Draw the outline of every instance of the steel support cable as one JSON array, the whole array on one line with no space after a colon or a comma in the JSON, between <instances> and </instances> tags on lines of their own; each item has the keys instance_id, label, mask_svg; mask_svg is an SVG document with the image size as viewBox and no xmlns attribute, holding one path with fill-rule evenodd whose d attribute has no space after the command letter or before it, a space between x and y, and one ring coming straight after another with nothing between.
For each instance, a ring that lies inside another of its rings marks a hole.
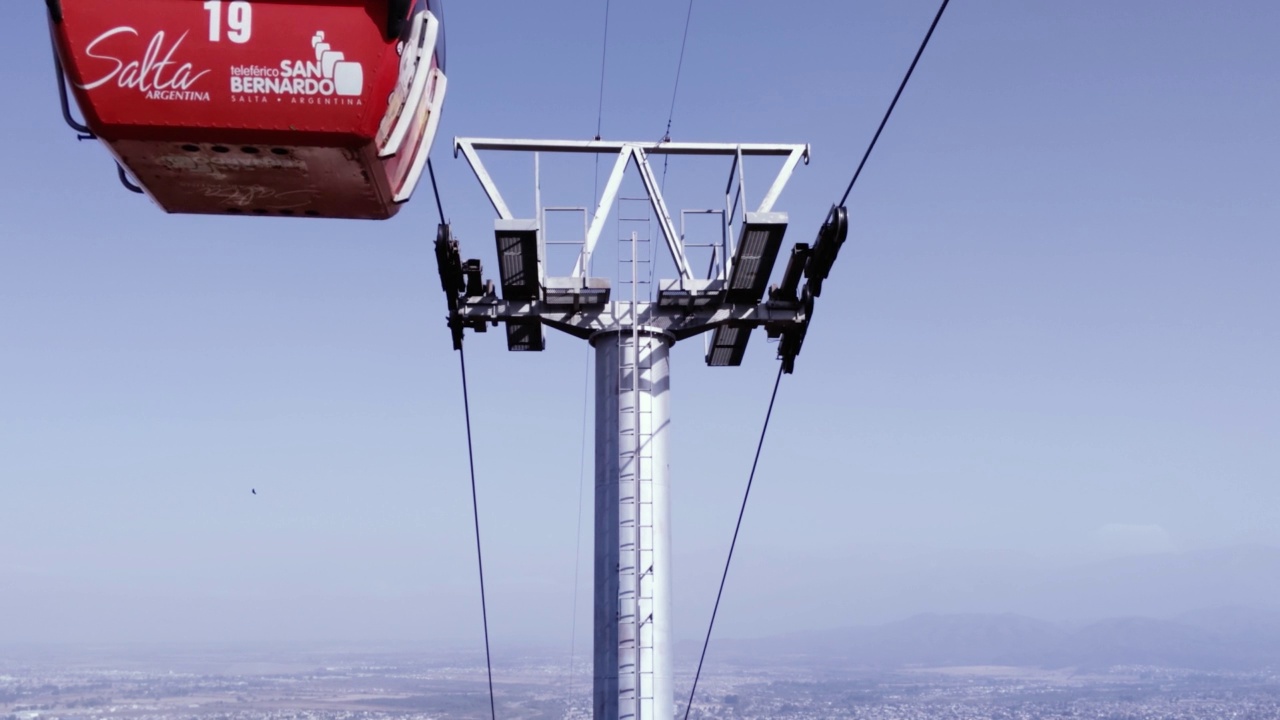
<instances>
[{"instance_id":1,"label":"steel support cable","mask_svg":"<svg viewBox=\"0 0 1280 720\"><path fill-rule=\"evenodd\" d=\"M685 35L680 38L680 59L676 60L676 86L671 88L671 110L667 115L667 131L662 137L663 143L671 139L671 120L676 118L676 98L680 93L680 72L685 69L685 47L689 46L689 25L694 17L694 0L689 0L689 9L685 14Z\"/></svg>"},{"instance_id":2,"label":"steel support cable","mask_svg":"<svg viewBox=\"0 0 1280 720\"><path fill-rule=\"evenodd\" d=\"M429 174L441 224L447 224L436 179L432 162L429 157L427 161L427 166Z\"/></svg>"},{"instance_id":3,"label":"steel support cable","mask_svg":"<svg viewBox=\"0 0 1280 720\"><path fill-rule=\"evenodd\" d=\"M602 134L602 122L605 85L610 7L610 1L606 0L605 9L600 70L597 123L595 140L601 140ZM595 177L593 187L593 197L598 197L599 154L595 154Z\"/></svg>"},{"instance_id":4,"label":"steel support cable","mask_svg":"<svg viewBox=\"0 0 1280 720\"><path fill-rule=\"evenodd\" d=\"M688 719L705 659L733 556L761 454L783 373L783 369L780 365L772 392L742 501L734 532L705 639L684 715L685 720Z\"/></svg>"},{"instance_id":5,"label":"steel support cable","mask_svg":"<svg viewBox=\"0 0 1280 720\"><path fill-rule=\"evenodd\" d=\"M583 489L585 473L587 420L591 359L591 352L589 348L584 383L582 434L578 496L578 504L571 628L571 649L568 684L570 698L573 694L576 653L576 629L582 531ZM595 140L599 141L602 137L603 107L605 88L611 0L606 0L605 5L598 91L597 123ZM594 155L593 204L599 200L599 184L600 154ZM590 276L590 260L587 260L586 274Z\"/></svg>"},{"instance_id":6,"label":"steel support cable","mask_svg":"<svg viewBox=\"0 0 1280 720\"><path fill-rule=\"evenodd\" d=\"M898 102L948 4L950 0L943 0L917 52L914 57L870 143L861 160L839 204L840 206L844 206L869 157Z\"/></svg>"},{"instance_id":7,"label":"steel support cable","mask_svg":"<svg viewBox=\"0 0 1280 720\"><path fill-rule=\"evenodd\" d=\"M661 142L669 142L676 104L691 21L694 0L689 0L676 71L668 119ZM656 271L656 246L650 246L649 270L650 300L656 300L656 288L652 282ZM663 155L663 170L660 185L660 191L665 192L665 182L667 177L670 157L669 153Z\"/></svg>"},{"instance_id":8,"label":"steel support cable","mask_svg":"<svg viewBox=\"0 0 1280 720\"><path fill-rule=\"evenodd\" d=\"M487 617L487 601L486 597L480 527L472 429L469 402L469 395L464 350L459 346L459 354L464 407L464 413L475 533L480 587L488 685L491 711L491 719L496 720L496 706L493 687L489 631ZM440 218L440 224L446 224L445 216L432 163L429 157L427 166Z\"/></svg>"},{"instance_id":9,"label":"steel support cable","mask_svg":"<svg viewBox=\"0 0 1280 720\"><path fill-rule=\"evenodd\" d=\"M585 469L587 419L591 355L588 349L586 376L584 391L582 432L582 443L580 455L580 475L579 479L577 539L575 549L574 591L573 596L573 614L571 622L571 652L568 684L572 696L574 663L576 652L576 629L580 555L582 508L582 494ZM607 49L611 1L606 0L604 17L598 97L597 124L595 138L598 142L602 136L603 107L607 61ZM599 173L600 157L597 153L594 157L593 202L598 202L599 196L598 179ZM590 275L589 266L586 275Z\"/></svg>"},{"instance_id":10,"label":"steel support cable","mask_svg":"<svg viewBox=\"0 0 1280 720\"><path fill-rule=\"evenodd\" d=\"M609 25L610 5L610 1L606 0L605 7L604 23L600 69L600 74L598 100L598 111L596 140L601 140L602 119L607 57L607 48Z\"/></svg>"},{"instance_id":11,"label":"steel support cable","mask_svg":"<svg viewBox=\"0 0 1280 720\"><path fill-rule=\"evenodd\" d=\"M780 366L759 440L735 529L700 658L684 715L685 720L689 717L721 599L752 486L783 372ZM843 206L846 202L881 134L895 108L950 0L943 0L893 99L860 162L839 204Z\"/></svg>"},{"instance_id":12,"label":"steel support cable","mask_svg":"<svg viewBox=\"0 0 1280 720\"><path fill-rule=\"evenodd\" d=\"M585 485L585 470L591 373L592 348L588 346L587 359L584 375L584 388L581 437L579 484L578 489L578 504L576 534L571 631L571 652L569 668L568 693L572 698L575 683L574 674L576 655L576 628L580 571L581 542L582 538L583 492Z\"/></svg>"},{"instance_id":13,"label":"steel support cable","mask_svg":"<svg viewBox=\"0 0 1280 720\"><path fill-rule=\"evenodd\" d=\"M487 618L487 610L481 540L472 432L469 405L469 397L464 350L459 347L459 353L463 394L472 500L481 595L489 695L492 719L496 720L496 710L493 687L489 632Z\"/></svg>"},{"instance_id":14,"label":"steel support cable","mask_svg":"<svg viewBox=\"0 0 1280 720\"><path fill-rule=\"evenodd\" d=\"M666 142L670 141L670 132L672 127L684 59L691 22L694 0L689 0L686 17L686 21L683 33L680 54L679 54L668 120L662 141ZM665 155L661 187L665 190L665 182L670 155Z\"/></svg>"}]
</instances>

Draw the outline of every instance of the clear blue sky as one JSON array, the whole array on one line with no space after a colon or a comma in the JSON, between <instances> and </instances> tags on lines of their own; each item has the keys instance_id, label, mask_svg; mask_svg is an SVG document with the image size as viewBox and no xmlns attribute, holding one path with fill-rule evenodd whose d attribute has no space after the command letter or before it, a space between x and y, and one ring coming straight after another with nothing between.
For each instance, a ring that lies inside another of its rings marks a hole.
<instances>
[{"instance_id":1,"label":"clear blue sky","mask_svg":"<svg viewBox=\"0 0 1280 720\"><path fill-rule=\"evenodd\" d=\"M1266 2L953 2L849 204L852 228L794 376L785 378L721 620L725 636L876 621L949 605L929 592L929 568L975 563L1052 566L1150 550L1184 551L1249 543L1280 545L1280 170L1280 6ZM450 349L431 247L437 217L426 193L388 223L169 216L119 188L105 150L74 140L59 118L41 2L12 2L0 31L5 152L0 181L0 609L0 640L404 638L469 645L480 636L457 356ZM937 6L929 2L695 1L672 137L678 140L812 143L813 163L799 169L778 207L792 218L791 240L809 240L850 176ZM500 333L467 338L495 649L530 639L569 646L576 541L581 537L579 652L589 644L590 497L578 526L586 343L552 333L545 354L507 354ZM465 250L493 267L492 211L449 141L455 135L589 139L595 132L604 4L600 2L452 3L447 6L450 89L435 155L444 201ZM776 364L761 335L741 369L706 369L698 341L675 347L673 381L677 637L696 637L705 625ZM614 1L602 125L606 139L659 139L665 128L687 3ZM673 207L705 207L719 190L703 167L672 163L668 184ZM547 203L590 205L591 164L548 168ZM497 164L518 205L532 206L528 167Z\"/></svg>"}]
</instances>

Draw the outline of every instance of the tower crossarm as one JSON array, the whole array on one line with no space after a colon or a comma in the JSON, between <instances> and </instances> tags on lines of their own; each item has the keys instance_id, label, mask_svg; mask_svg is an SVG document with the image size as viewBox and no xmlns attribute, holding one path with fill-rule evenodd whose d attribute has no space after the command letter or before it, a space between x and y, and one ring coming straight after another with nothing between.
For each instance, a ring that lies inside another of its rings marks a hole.
<instances>
[{"instance_id":1,"label":"tower crossarm","mask_svg":"<svg viewBox=\"0 0 1280 720\"><path fill-rule=\"evenodd\" d=\"M714 368L742 365L753 330L762 326L775 341L784 372L791 373L807 333L814 305L849 227L843 207L834 208L814 244L798 243L788 252L783 248L790 217L774 207L796 168L809 160L809 146L791 143L716 143L543 140L455 137L455 155L464 156L498 216L494 223L499 283L485 281L478 258L464 261L447 227L438 241L442 283L449 301L449 326L457 349L467 328L480 332L502 323L509 351L544 351L546 326L593 342L604 333L635 330L664 336L669 343L709 332L705 361ZM680 209L678 227L650 162L653 156L716 156L730 161L722 209ZM619 275L619 285L629 290L630 302L616 296L608 278L590 276L592 262L610 215L622 222L654 222L669 251L674 280L654 280L656 257L649 251L637 254L635 244L650 241L633 233L631 242L628 271ZM615 156L601 194L587 206L568 208L543 206L540 157L542 153ZM515 216L480 154L495 152L532 153L534 162L534 206L532 215ZM573 210L583 215L582 239L547 240L547 211ZM748 200L746 164L762 157L780 159L778 168L757 204ZM719 215L719 238L686 244L685 213ZM547 245L581 245L571 269L552 269ZM634 168L644 188L644 197L621 198L624 175ZM629 218L620 210L623 200L648 200L650 214ZM709 258L705 277L695 276L689 249ZM775 262L785 252L788 266L779 285L770 285ZM637 284L645 284L648 292L637 294Z\"/></svg>"},{"instance_id":2,"label":"tower crossarm","mask_svg":"<svg viewBox=\"0 0 1280 720\"><path fill-rule=\"evenodd\" d=\"M635 325L669 336L672 341L687 339L722 326L749 328L765 327L771 337L807 324L810 315L803 303L770 301L758 304L723 304L706 308L666 308L657 303L639 302L633 314L629 303L610 302L601 305L574 309L541 301L514 302L492 297L466 298L456 312L456 317L465 325L508 323L534 320L579 338L588 339L599 333Z\"/></svg>"}]
</instances>

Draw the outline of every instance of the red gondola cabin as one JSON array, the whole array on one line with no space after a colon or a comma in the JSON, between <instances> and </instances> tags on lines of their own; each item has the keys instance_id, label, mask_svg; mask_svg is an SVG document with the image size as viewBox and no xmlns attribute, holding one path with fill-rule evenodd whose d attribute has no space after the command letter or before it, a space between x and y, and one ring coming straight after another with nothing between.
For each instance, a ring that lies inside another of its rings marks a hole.
<instances>
[{"instance_id":1,"label":"red gondola cabin","mask_svg":"<svg viewBox=\"0 0 1280 720\"><path fill-rule=\"evenodd\" d=\"M147 194L166 211L177 213L243 214L383 219L391 216L410 197L422 174L436 129L446 87L441 0L47 0L65 116L79 131L103 141L122 166L121 179ZM72 118L66 91L68 85L85 118L83 125Z\"/></svg>"}]
</instances>

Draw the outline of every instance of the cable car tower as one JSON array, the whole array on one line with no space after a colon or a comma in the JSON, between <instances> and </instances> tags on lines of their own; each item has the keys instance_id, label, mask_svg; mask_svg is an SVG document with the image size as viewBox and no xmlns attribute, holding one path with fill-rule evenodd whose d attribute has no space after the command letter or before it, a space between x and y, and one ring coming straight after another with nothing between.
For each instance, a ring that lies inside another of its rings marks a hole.
<instances>
[{"instance_id":1,"label":"cable car tower","mask_svg":"<svg viewBox=\"0 0 1280 720\"><path fill-rule=\"evenodd\" d=\"M675 709L672 666L669 436L670 347L679 341L710 332L705 359L710 367L740 366L753 330L760 327L777 340L783 372L791 372L807 331L816 298L848 230L843 207L833 209L814 244L795 243L779 285L767 287L788 226L788 215L773 208L797 165L810 155L807 145L524 140L458 138L454 150L466 158L498 216L494 228L500 285L485 280L480 260L464 260L448 225L440 225L436 248L455 349L460 349L465 328L483 333L490 325L504 324L509 351L544 351L546 326L588 341L595 348L594 713L595 720L671 720ZM538 199L535 218L515 218L481 159L480 151L614 155L616 160L588 225L581 250L567 275L553 275L548 267L543 209ZM630 298L612 298L609 279L587 276L591 261L629 166L637 170L677 277L658 281L654 298L637 296L637 238L630 239ZM729 161L721 242L712 246L712 261L706 277L696 277L648 158L661 155L721 156ZM761 156L784 157L783 165L754 209L747 209L745 160Z\"/></svg>"}]
</instances>

